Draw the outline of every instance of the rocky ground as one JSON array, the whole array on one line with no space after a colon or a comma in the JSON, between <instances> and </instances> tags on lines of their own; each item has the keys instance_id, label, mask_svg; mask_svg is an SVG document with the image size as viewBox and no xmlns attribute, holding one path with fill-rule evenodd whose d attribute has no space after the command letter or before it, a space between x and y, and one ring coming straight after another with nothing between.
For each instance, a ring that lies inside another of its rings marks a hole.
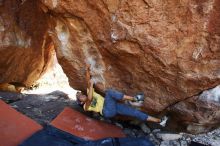
<instances>
[{"instance_id":1,"label":"rocky ground","mask_svg":"<svg viewBox=\"0 0 220 146\"><path fill-rule=\"evenodd\" d=\"M74 99L69 98L67 94L61 91L56 91L46 94L22 94L7 92L0 92L0 98L17 110L22 113L33 119L42 125L46 125L58 115L62 111L64 107L68 106L78 111L83 112L81 108L76 104ZM196 142L207 145L216 146L220 146L220 129L217 129L208 133L204 134L197 135L193 135L185 133L175 133L164 131L161 127L151 128L146 123L142 123L135 121L121 121L113 119L111 120L107 120L97 115L92 115L84 113L91 117L102 120L113 124L117 126L122 127L125 134L130 137L146 137L150 139L155 145L160 146L188 146L192 142L196 143Z\"/></svg>"}]
</instances>

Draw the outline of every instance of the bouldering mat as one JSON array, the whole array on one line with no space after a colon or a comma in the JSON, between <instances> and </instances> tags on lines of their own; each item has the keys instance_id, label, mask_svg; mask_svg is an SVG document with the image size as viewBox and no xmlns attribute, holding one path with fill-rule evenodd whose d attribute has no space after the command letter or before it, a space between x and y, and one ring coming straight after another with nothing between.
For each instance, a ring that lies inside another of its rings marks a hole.
<instances>
[{"instance_id":1,"label":"bouldering mat","mask_svg":"<svg viewBox=\"0 0 220 146\"><path fill-rule=\"evenodd\" d=\"M31 119L20 113L15 110L1 100L0 101L0 146L16 146L22 142L34 133L39 130L43 127Z\"/></svg>"},{"instance_id":2,"label":"bouldering mat","mask_svg":"<svg viewBox=\"0 0 220 146\"><path fill-rule=\"evenodd\" d=\"M123 134L122 129L116 126L100 121L90 118L83 114L68 107L66 107L52 122L51 124L57 128L82 138L90 140L95 140L108 137L125 137L124 132Z\"/></svg>"}]
</instances>

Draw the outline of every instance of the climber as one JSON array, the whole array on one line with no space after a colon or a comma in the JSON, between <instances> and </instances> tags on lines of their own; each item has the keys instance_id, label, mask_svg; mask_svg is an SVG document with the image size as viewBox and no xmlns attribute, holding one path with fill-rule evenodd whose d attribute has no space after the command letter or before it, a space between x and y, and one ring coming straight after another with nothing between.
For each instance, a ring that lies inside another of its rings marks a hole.
<instances>
[{"instance_id":1,"label":"climber","mask_svg":"<svg viewBox=\"0 0 220 146\"><path fill-rule=\"evenodd\" d=\"M88 97L81 92L77 92L76 96L77 98L77 102L81 105L83 105L83 109L86 111L92 111L98 113L99 113L106 118L111 118L117 115L117 114L134 117L138 119L143 121L147 121L159 123L163 126L165 126L167 119L167 117L163 120L150 116L145 113L140 111L125 104L117 102L121 100L136 101L143 101L144 98L143 95L138 95L134 97L126 95L118 91L110 89L105 92L105 98L103 97L99 94L95 92L93 87L94 83L90 76L89 71L89 67L87 67L87 72L88 86L87 93Z\"/></svg>"}]
</instances>

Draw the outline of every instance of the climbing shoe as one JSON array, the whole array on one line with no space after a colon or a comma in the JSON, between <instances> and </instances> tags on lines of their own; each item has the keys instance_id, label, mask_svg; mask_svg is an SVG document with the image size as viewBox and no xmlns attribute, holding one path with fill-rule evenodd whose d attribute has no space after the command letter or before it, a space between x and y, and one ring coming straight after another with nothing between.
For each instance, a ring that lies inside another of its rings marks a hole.
<instances>
[{"instance_id":1,"label":"climbing shoe","mask_svg":"<svg viewBox=\"0 0 220 146\"><path fill-rule=\"evenodd\" d=\"M136 102L140 101L144 101L144 93L140 93L134 96L134 101Z\"/></svg>"},{"instance_id":2,"label":"climbing shoe","mask_svg":"<svg viewBox=\"0 0 220 146\"><path fill-rule=\"evenodd\" d=\"M163 127L167 126L166 125L166 121L167 123L168 118L169 117L165 116L161 118L161 122L159 124Z\"/></svg>"}]
</instances>

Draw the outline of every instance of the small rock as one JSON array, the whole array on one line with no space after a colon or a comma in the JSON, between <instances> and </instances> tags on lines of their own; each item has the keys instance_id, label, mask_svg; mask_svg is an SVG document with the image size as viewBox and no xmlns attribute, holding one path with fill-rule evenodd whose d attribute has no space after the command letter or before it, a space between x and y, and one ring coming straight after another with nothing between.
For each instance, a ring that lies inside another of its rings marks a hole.
<instances>
[{"instance_id":1,"label":"small rock","mask_svg":"<svg viewBox=\"0 0 220 146\"><path fill-rule=\"evenodd\" d=\"M48 102L52 99L45 99L45 102Z\"/></svg>"},{"instance_id":2,"label":"small rock","mask_svg":"<svg viewBox=\"0 0 220 146\"><path fill-rule=\"evenodd\" d=\"M122 131L129 137L136 137L135 134L131 129L126 128Z\"/></svg>"},{"instance_id":3,"label":"small rock","mask_svg":"<svg viewBox=\"0 0 220 146\"><path fill-rule=\"evenodd\" d=\"M18 106L16 105L11 105L12 108L18 108Z\"/></svg>"},{"instance_id":4,"label":"small rock","mask_svg":"<svg viewBox=\"0 0 220 146\"><path fill-rule=\"evenodd\" d=\"M177 134L165 133L158 133L157 132L156 137L163 140L164 141L176 140L182 138L182 135L181 134Z\"/></svg>"},{"instance_id":5,"label":"small rock","mask_svg":"<svg viewBox=\"0 0 220 146\"><path fill-rule=\"evenodd\" d=\"M146 137L146 134L142 131L140 130L136 135L136 137Z\"/></svg>"},{"instance_id":6,"label":"small rock","mask_svg":"<svg viewBox=\"0 0 220 146\"><path fill-rule=\"evenodd\" d=\"M160 129L155 129L151 132L155 134L156 133L160 132L162 130Z\"/></svg>"},{"instance_id":7,"label":"small rock","mask_svg":"<svg viewBox=\"0 0 220 146\"><path fill-rule=\"evenodd\" d=\"M186 141L190 142L191 140L192 139L188 137L187 139L186 137Z\"/></svg>"},{"instance_id":8,"label":"small rock","mask_svg":"<svg viewBox=\"0 0 220 146\"><path fill-rule=\"evenodd\" d=\"M116 122L115 125L123 129L123 128L122 124Z\"/></svg>"},{"instance_id":9,"label":"small rock","mask_svg":"<svg viewBox=\"0 0 220 146\"><path fill-rule=\"evenodd\" d=\"M101 121L105 121L105 119L104 118L100 116L99 119Z\"/></svg>"},{"instance_id":10,"label":"small rock","mask_svg":"<svg viewBox=\"0 0 220 146\"><path fill-rule=\"evenodd\" d=\"M188 142L184 140L181 140L180 143L181 146L188 146Z\"/></svg>"},{"instance_id":11,"label":"small rock","mask_svg":"<svg viewBox=\"0 0 220 146\"><path fill-rule=\"evenodd\" d=\"M153 144L158 146L160 143L158 139L151 133L152 134L150 134L147 136L148 138Z\"/></svg>"},{"instance_id":12,"label":"small rock","mask_svg":"<svg viewBox=\"0 0 220 146\"><path fill-rule=\"evenodd\" d=\"M148 126L144 123L143 122L140 126L141 130L145 133L149 134L151 131L149 127L146 127Z\"/></svg>"},{"instance_id":13,"label":"small rock","mask_svg":"<svg viewBox=\"0 0 220 146\"><path fill-rule=\"evenodd\" d=\"M160 145L161 146L181 146L181 145L178 141L172 140L170 141L162 141Z\"/></svg>"}]
</instances>

